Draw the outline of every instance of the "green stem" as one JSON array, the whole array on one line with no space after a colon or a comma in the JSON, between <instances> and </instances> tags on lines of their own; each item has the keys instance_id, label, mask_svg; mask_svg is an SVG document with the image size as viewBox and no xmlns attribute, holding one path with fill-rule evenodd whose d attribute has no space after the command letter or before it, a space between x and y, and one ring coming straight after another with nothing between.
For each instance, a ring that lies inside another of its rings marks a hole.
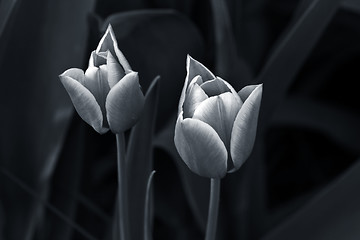
<instances>
[{"instance_id":1,"label":"green stem","mask_svg":"<svg viewBox=\"0 0 360 240\"><path fill-rule=\"evenodd\" d=\"M209 205L208 218L206 231L205 240L215 240L216 236L217 221L218 215L219 204L220 194L220 179L211 178L210 193L210 198Z\"/></svg>"},{"instance_id":2,"label":"green stem","mask_svg":"<svg viewBox=\"0 0 360 240\"><path fill-rule=\"evenodd\" d=\"M128 194L127 187L126 164L125 159L125 140L124 133L116 133L117 147L117 156L118 178L118 188L119 198L118 196L119 204L119 232L120 240L130 240L129 234L128 221L128 207L127 198Z\"/></svg>"}]
</instances>

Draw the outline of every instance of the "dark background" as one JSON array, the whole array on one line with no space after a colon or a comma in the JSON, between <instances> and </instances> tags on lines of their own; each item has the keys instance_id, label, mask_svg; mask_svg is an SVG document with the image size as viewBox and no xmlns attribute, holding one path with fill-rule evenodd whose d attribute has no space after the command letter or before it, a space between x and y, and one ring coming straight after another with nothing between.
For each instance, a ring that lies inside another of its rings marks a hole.
<instances>
[{"instance_id":1,"label":"dark background","mask_svg":"<svg viewBox=\"0 0 360 240\"><path fill-rule=\"evenodd\" d=\"M178 101L186 73L185 66L186 53L190 55L230 82L238 90L249 84L264 83L264 93L260 115L258 136L253 155L238 172L230 174L223 179L218 232L218 239L359 239L360 201L360 167L357 160L360 152L360 105L358 90L360 55L360 8L355 1L226 0L228 12L212 6L210 0L160 0L46 1L0 0L0 102L1 106L0 177L0 239L87 239L77 230L54 214L49 205L54 206L97 239L110 239L116 191L116 159L115 136L110 133L99 135L79 118L57 76L70 67L86 68L89 54L95 48L108 23L112 24L121 49L134 70L139 72L141 84L145 93L155 75L161 75L154 141L153 166L157 171L154 182L154 239L202 239L208 198L208 180L194 175L182 164L173 148L172 137ZM280 44L291 33L295 33L289 48ZM301 29L296 23L303 24L312 13L312 19ZM221 26L215 15L227 23Z\"/></svg>"}]
</instances>

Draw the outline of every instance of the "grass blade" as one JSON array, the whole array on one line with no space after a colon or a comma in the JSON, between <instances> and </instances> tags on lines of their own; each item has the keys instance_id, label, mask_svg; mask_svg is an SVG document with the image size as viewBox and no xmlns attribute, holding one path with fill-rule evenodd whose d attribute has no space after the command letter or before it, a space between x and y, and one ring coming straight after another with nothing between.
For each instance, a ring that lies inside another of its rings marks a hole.
<instances>
[{"instance_id":1,"label":"grass blade","mask_svg":"<svg viewBox=\"0 0 360 240\"><path fill-rule=\"evenodd\" d=\"M129 143L127 151L127 168L129 188L128 190L129 194L129 206L131 235L135 239L140 239L144 237L143 229L138 227L143 224L145 211L144 204L146 196L146 192L148 177L153 168L153 151L152 142L155 125L158 98L159 94L159 81L160 77L156 77L150 86L145 97L145 103L143 115L139 122L133 128L129 139Z\"/></svg>"},{"instance_id":2,"label":"grass blade","mask_svg":"<svg viewBox=\"0 0 360 240\"><path fill-rule=\"evenodd\" d=\"M156 171L154 171L156 170L152 171L148 179L146 190L145 204L144 211L145 209L144 216L144 240L152 240L152 230L151 209L150 197L151 191L150 193L152 181L154 175Z\"/></svg>"},{"instance_id":3,"label":"grass blade","mask_svg":"<svg viewBox=\"0 0 360 240\"><path fill-rule=\"evenodd\" d=\"M229 12L225 0L210 0L212 9L215 33L215 49L216 53L215 60L215 70L216 74L227 80L237 89L242 86L239 84L249 83L252 76L251 70L247 64L243 59L239 57L235 37L233 31Z\"/></svg>"},{"instance_id":4,"label":"grass blade","mask_svg":"<svg viewBox=\"0 0 360 240\"><path fill-rule=\"evenodd\" d=\"M306 10L299 10L299 18L294 21L285 32L285 33L272 52L266 64L257 78L257 82L264 83L264 92L262 104L263 113L262 118L266 118L281 100L308 56L332 18L338 8L340 0L313 0L305 9L302 4L300 7Z\"/></svg>"}]
</instances>

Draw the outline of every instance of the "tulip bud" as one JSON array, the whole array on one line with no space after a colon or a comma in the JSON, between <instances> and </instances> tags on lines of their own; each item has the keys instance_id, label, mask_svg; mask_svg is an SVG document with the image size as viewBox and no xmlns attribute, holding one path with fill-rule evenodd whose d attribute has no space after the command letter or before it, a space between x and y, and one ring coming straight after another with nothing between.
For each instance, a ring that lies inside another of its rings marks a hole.
<instances>
[{"instance_id":1,"label":"tulip bud","mask_svg":"<svg viewBox=\"0 0 360 240\"><path fill-rule=\"evenodd\" d=\"M82 119L94 128L100 134L107 132L110 128L112 132L117 133L123 132L133 126L137 121L142 111L144 103L144 96L140 88L138 74L132 71L130 66L122 53L119 49L112 27L109 25L96 50L91 53L88 67L84 74L82 69L73 68L66 71L58 77L61 81L68 93L76 110Z\"/></svg>"},{"instance_id":2,"label":"tulip bud","mask_svg":"<svg viewBox=\"0 0 360 240\"><path fill-rule=\"evenodd\" d=\"M221 178L225 176L227 172L233 172L240 168L249 156L252 150L255 140L258 116L259 112L262 94L262 84L258 85L246 86L237 93L231 85L226 81L215 75L199 62L188 56L187 59L187 74L180 99L178 113L178 117L175 128L175 135L174 140L177 150L185 163L191 170L201 176L212 178Z\"/></svg>"}]
</instances>

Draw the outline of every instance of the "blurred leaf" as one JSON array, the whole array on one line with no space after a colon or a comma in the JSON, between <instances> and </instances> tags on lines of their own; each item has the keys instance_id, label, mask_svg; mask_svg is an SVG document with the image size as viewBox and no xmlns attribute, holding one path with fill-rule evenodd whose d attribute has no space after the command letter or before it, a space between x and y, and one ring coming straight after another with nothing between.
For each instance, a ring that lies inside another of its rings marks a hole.
<instances>
[{"instance_id":1,"label":"blurred leaf","mask_svg":"<svg viewBox=\"0 0 360 240\"><path fill-rule=\"evenodd\" d=\"M6 169L2 167L0 167L0 173L7 178L19 188L29 195L35 199L41 204L53 213L63 221L65 222L80 233L81 235L87 239L93 240L97 240L95 238L70 218L60 211L58 209L48 202L43 200L40 194L39 194L35 191L22 180ZM29 238L31 236L29 235L24 235L23 237Z\"/></svg>"},{"instance_id":2,"label":"blurred leaf","mask_svg":"<svg viewBox=\"0 0 360 240\"><path fill-rule=\"evenodd\" d=\"M308 56L335 13L339 5L340 0L312 0L306 8L300 3L298 11L299 15L288 28L275 46L274 50L272 51L268 60L257 78L257 82L264 83L264 91L262 105L263 113L259 115L265 119L272 111L281 100ZM308 0L302 0L308 2Z\"/></svg>"},{"instance_id":3,"label":"blurred leaf","mask_svg":"<svg viewBox=\"0 0 360 240\"><path fill-rule=\"evenodd\" d=\"M4 0L0 1L0 39L2 39L3 34L4 30L7 25L9 19L14 10L18 0Z\"/></svg>"},{"instance_id":4,"label":"blurred leaf","mask_svg":"<svg viewBox=\"0 0 360 240\"><path fill-rule=\"evenodd\" d=\"M272 126L282 125L283 126L299 126L313 129L320 132L328 137L338 144L355 153L360 155L360 147L358 143L360 142L360 127L359 129L360 116L350 111L327 103L298 97L292 97L283 102L279 107L271 122Z\"/></svg>"},{"instance_id":5,"label":"blurred leaf","mask_svg":"<svg viewBox=\"0 0 360 240\"><path fill-rule=\"evenodd\" d=\"M203 55L203 43L200 35L198 31L189 19L173 10L141 10L125 12L113 15L106 19L101 30L104 32L109 22L112 24L120 49L128 60L134 71L139 72L140 83L145 91L149 86L151 81L155 76L160 75L162 79L162 86L159 97L165 101L159 101L157 128L162 127L166 122L170 114L176 111L184 79L186 74L185 69L186 56L188 53L197 57Z\"/></svg>"},{"instance_id":6,"label":"blurred leaf","mask_svg":"<svg viewBox=\"0 0 360 240\"><path fill-rule=\"evenodd\" d=\"M347 171L331 183L314 197L303 207L285 221L278 227L265 236L262 240L303 239L321 239L325 240L340 239L358 239L360 236L360 228L357 226L360 221L360 208L359 204L360 198L360 193L358 190L360 186L360 165L359 160L347 170Z\"/></svg>"},{"instance_id":7,"label":"blurred leaf","mask_svg":"<svg viewBox=\"0 0 360 240\"><path fill-rule=\"evenodd\" d=\"M152 240L152 228L153 222L151 218L152 207L151 206L151 186L153 177L155 173L155 171L152 171L148 179L147 185L146 188L145 207L144 208L145 212L144 217L144 240Z\"/></svg>"},{"instance_id":8,"label":"blurred leaf","mask_svg":"<svg viewBox=\"0 0 360 240\"><path fill-rule=\"evenodd\" d=\"M251 70L246 62L238 55L238 51L229 13L225 0L210 0L212 9L214 26L215 32L215 46L216 50L215 61L215 70L216 74L229 81L235 89L239 89L245 85L249 84L252 78L252 74Z\"/></svg>"},{"instance_id":9,"label":"blurred leaf","mask_svg":"<svg viewBox=\"0 0 360 240\"><path fill-rule=\"evenodd\" d=\"M85 28L85 14L92 5L81 0L75 4L70 1L57 1L49 3L43 0L36 3L25 1L19 1L16 7L17 15L12 21L12 31L7 32L8 41L12 47L7 46L1 56L0 69L3 87L1 89L0 100L1 108L7 117L1 119L1 124L6 127L2 129L1 138L1 155L0 162L6 168L24 181L39 194L42 199L46 197L49 184L61 150L73 109L66 92L59 82L58 75L68 67L80 66L84 52ZM12 188L13 184L1 176L1 200L3 204L6 217L4 229L4 237L10 239L26 239L31 238L43 212L42 206L36 201L17 188ZM21 63L15 66L13 62L21 59ZM17 89L15 94L7 89Z\"/></svg>"},{"instance_id":10,"label":"blurred leaf","mask_svg":"<svg viewBox=\"0 0 360 240\"><path fill-rule=\"evenodd\" d=\"M145 97L145 103L143 115L139 122L133 127L129 140L127 151L127 174L129 197L129 214L131 234L132 238L137 239L142 239L144 235L143 228L141 227L144 222L144 218L145 208L144 203L145 201L148 178L153 169L153 150L152 143L156 117L159 93L159 77L156 77L153 81L148 90Z\"/></svg>"},{"instance_id":11,"label":"blurred leaf","mask_svg":"<svg viewBox=\"0 0 360 240\"><path fill-rule=\"evenodd\" d=\"M235 193L232 199L233 203L241 204L243 208L238 208L235 218L230 223L236 231L233 233L239 238L258 239L266 227L264 224L266 216L266 193L264 157L265 152L264 147L264 133L269 119L269 116L284 97L289 87L308 56L335 13L339 4L339 0L303 0L298 6L292 21L279 39L278 43L274 46L266 63L257 77L255 82L264 84L264 89L261 107L259 117L259 122L256 142L252 154L242 169L245 183L241 183L239 188ZM243 226L236 228L236 223L242 222ZM241 176L235 172L237 178L241 181ZM250 183L252 187L245 187Z\"/></svg>"},{"instance_id":12,"label":"blurred leaf","mask_svg":"<svg viewBox=\"0 0 360 240\"><path fill-rule=\"evenodd\" d=\"M348 10L354 11L355 12L360 13L360 2L357 0L343 0L342 3L342 7Z\"/></svg>"},{"instance_id":13,"label":"blurred leaf","mask_svg":"<svg viewBox=\"0 0 360 240\"><path fill-rule=\"evenodd\" d=\"M174 160L178 168L181 179L187 199L199 226L202 231L205 232L207 217L210 183L209 179L199 176L191 172L182 160L177 151L175 147L174 140L175 118L173 117L172 119L162 131L158 133L156 137L154 142L155 146L160 148L167 152Z\"/></svg>"},{"instance_id":14,"label":"blurred leaf","mask_svg":"<svg viewBox=\"0 0 360 240\"><path fill-rule=\"evenodd\" d=\"M48 201L56 208L70 218L74 219L77 201L76 196L79 190L80 180L82 176L82 170L84 158L84 125L81 121L80 117L75 116L72 121L65 140L63 148L59 157L50 185ZM41 227L38 233L38 238L46 240L47 239L61 240L70 238L72 231L72 226L63 221L51 212L48 211L42 220ZM57 186L63 186L60 188Z\"/></svg>"}]
</instances>

